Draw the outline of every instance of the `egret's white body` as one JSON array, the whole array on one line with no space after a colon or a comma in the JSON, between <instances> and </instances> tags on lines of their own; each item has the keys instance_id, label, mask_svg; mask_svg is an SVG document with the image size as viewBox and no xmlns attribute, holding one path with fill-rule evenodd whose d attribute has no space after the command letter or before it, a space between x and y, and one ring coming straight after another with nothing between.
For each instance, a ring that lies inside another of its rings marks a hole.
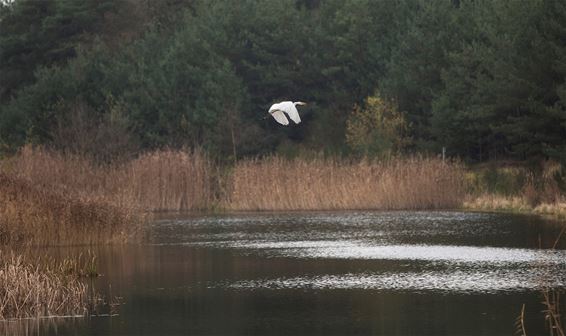
<instances>
[{"instance_id":1,"label":"egret's white body","mask_svg":"<svg viewBox=\"0 0 566 336\"><path fill-rule=\"evenodd\" d=\"M274 118L277 122L283 125L288 125L289 121L285 115L286 112L291 119L297 124L301 122L301 121L296 105L307 105L303 102L298 102L284 101L279 103L274 104L269 108L269 112Z\"/></svg>"}]
</instances>

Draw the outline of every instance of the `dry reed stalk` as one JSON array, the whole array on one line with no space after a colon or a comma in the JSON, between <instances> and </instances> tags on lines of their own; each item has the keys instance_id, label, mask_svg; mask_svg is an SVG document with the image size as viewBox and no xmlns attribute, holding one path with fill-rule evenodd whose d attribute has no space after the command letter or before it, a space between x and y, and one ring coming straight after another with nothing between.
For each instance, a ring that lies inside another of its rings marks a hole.
<instances>
[{"instance_id":1,"label":"dry reed stalk","mask_svg":"<svg viewBox=\"0 0 566 336\"><path fill-rule=\"evenodd\" d=\"M546 322L548 323L549 333L552 336L564 336L566 335L564 327L564 323L566 320L561 313L561 298L562 294L559 290L553 289L542 289L543 299L543 303L545 306L544 313Z\"/></svg>"},{"instance_id":2,"label":"dry reed stalk","mask_svg":"<svg viewBox=\"0 0 566 336\"><path fill-rule=\"evenodd\" d=\"M515 322L515 326L516 330L515 333L516 335L527 336L525 325L524 320L525 322L525 304L523 304L521 310L520 314L517 318Z\"/></svg>"},{"instance_id":3,"label":"dry reed stalk","mask_svg":"<svg viewBox=\"0 0 566 336\"><path fill-rule=\"evenodd\" d=\"M86 286L73 275L68 275L59 268L47 268L43 269L23 261L23 257L12 254L0 253L0 320L34 317L70 315L85 315L92 303L98 301L99 297L90 297Z\"/></svg>"},{"instance_id":4,"label":"dry reed stalk","mask_svg":"<svg viewBox=\"0 0 566 336\"><path fill-rule=\"evenodd\" d=\"M237 164L233 173L229 198L226 202L226 207L233 210L329 210L352 209L427 209L454 208L460 206L464 196L463 179L463 169L459 164L445 163L440 160L425 158L397 158L381 162L372 162L365 160L357 162L349 162L330 159L316 159L309 161L303 159L287 160L277 157L267 159L242 161Z\"/></svg>"}]
</instances>

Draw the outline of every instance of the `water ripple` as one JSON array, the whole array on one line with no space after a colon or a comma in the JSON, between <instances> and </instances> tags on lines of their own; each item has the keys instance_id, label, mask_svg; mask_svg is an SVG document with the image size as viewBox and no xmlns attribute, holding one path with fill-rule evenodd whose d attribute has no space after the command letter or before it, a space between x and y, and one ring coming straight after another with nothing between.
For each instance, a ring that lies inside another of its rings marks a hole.
<instances>
[{"instance_id":1,"label":"water ripple","mask_svg":"<svg viewBox=\"0 0 566 336\"><path fill-rule=\"evenodd\" d=\"M448 272L420 272L357 274L306 276L270 279L248 280L229 283L220 283L212 287L220 287L239 290L278 289L302 289L319 290L338 289L387 290L421 292L451 292L474 293L488 293L511 292L537 290L543 288L566 288L566 276L562 273L547 274L544 270L535 271L509 270L494 269L489 271L483 270L479 272L454 271Z\"/></svg>"},{"instance_id":2,"label":"water ripple","mask_svg":"<svg viewBox=\"0 0 566 336\"><path fill-rule=\"evenodd\" d=\"M296 241L274 242L226 242L227 247L245 249L262 250L270 256L278 256L300 258L350 259L435 261L446 262L493 264L497 265L518 263L523 264L548 264L566 266L566 250L544 250L513 248L441 245L413 245L409 244L395 245L375 245L361 241L346 241Z\"/></svg>"}]
</instances>

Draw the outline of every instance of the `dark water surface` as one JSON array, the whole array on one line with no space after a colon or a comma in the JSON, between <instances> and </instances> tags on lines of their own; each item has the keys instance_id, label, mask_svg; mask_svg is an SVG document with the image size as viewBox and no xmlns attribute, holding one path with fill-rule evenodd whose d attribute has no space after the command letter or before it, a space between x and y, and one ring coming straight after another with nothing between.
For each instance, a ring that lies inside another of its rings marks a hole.
<instances>
[{"instance_id":1,"label":"dark water surface","mask_svg":"<svg viewBox=\"0 0 566 336\"><path fill-rule=\"evenodd\" d=\"M114 317L94 317L48 329L50 334L107 335L512 335L516 331L514 324L524 303L526 307L526 327L529 335L545 334L540 288L566 288L566 252L562 244L558 250L550 250L560 228L535 217L497 214L450 212L342 212L338 213L291 213L231 214L211 216L166 215L151 224L151 243L137 246L105 247L96 251L102 275L95 283L109 297L121 297L123 302Z\"/></svg>"}]
</instances>

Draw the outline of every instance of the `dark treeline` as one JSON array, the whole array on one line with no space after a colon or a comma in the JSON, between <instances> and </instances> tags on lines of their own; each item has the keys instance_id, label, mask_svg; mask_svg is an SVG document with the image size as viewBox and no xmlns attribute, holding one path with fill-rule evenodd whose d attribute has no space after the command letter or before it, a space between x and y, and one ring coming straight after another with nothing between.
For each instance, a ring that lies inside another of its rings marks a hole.
<instances>
[{"instance_id":1,"label":"dark treeline","mask_svg":"<svg viewBox=\"0 0 566 336\"><path fill-rule=\"evenodd\" d=\"M45 144L61 149L96 155L103 159L156 147L201 147L216 157L225 159L276 152L292 155L308 151L342 154L380 155L397 151L438 153L445 146L448 154L474 162L497 159L528 160L553 159L563 161L566 157L566 3L562 0L489 1L439 0L374 1L366 0L274 0L270 1L138 0L14 0L0 4L0 150L9 152L26 143ZM304 100L310 104L301 110L304 123L285 129L266 116L268 107L277 100Z\"/></svg>"}]
</instances>

